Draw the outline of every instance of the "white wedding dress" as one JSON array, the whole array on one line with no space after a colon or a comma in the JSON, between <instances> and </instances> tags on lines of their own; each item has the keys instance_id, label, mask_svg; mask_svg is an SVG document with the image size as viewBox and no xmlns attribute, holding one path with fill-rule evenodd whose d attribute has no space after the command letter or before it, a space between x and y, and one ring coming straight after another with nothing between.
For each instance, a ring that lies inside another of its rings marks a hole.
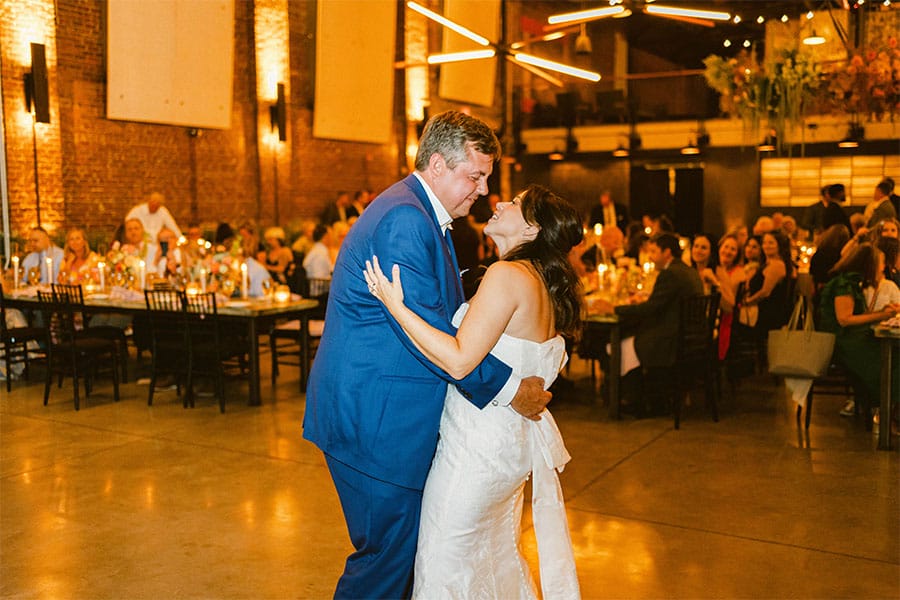
<instances>
[{"instance_id":1,"label":"white wedding dress","mask_svg":"<svg viewBox=\"0 0 900 600\"><path fill-rule=\"evenodd\" d=\"M420 599L532 599L538 597L530 571L519 550L524 486L531 473L533 518L539 553L542 595L545 600L580 597L562 493L557 473L570 458L553 417L545 410L540 421L529 421L507 406L488 405L481 411L469 402L451 385L448 389L440 426L440 439L424 491L416 560L413 597ZM491 353L509 365L518 376L542 376L548 388L566 361L564 340L558 336L541 344L503 334ZM469 305L462 305L453 320L458 325Z\"/></svg>"}]
</instances>

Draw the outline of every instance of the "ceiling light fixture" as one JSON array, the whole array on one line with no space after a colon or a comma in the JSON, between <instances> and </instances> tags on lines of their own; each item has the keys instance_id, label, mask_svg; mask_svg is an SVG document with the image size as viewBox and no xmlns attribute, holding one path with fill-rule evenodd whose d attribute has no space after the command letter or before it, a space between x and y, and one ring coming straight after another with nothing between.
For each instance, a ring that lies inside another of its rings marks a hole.
<instances>
[{"instance_id":1,"label":"ceiling light fixture","mask_svg":"<svg viewBox=\"0 0 900 600\"><path fill-rule=\"evenodd\" d=\"M803 39L803 44L810 46L821 45L825 43L826 39L822 36L818 35L814 29L811 34Z\"/></svg>"},{"instance_id":2,"label":"ceiling light fixture","mask_svg":"<svg viewBox=\"0 0 900 600\"><path fill-rule=\"evenodd\" d=\"M848 129L847 137L838 142L838 147L844 149L853 149L859 147L859 142L864 139L865 132L863 127L860 125L851 123Z\"/></svg>"},{"instance_id":3,"label":"ceiling light fixture","mask_svg":"<svg viewBox=\"0 0 900 600\"><path fill-rule=\"evenodd\" d=\"M682 17L705 19L723 21L727 21L731 19L731 15L728 13L717 11L682 8L669 6L655 5L648 5L643 9L649 14Z\"/></svg>"},{"instance_id":4,"label":"ceiling light fixture","mask_svg":"<svg viewBox=\"0 0 900 600\"><path fill-rule=\"evenodd\" d=\"M491 58L495 56L496 52L492 49L485 49L483 50L475 50L440 54L428 55L427 60L428 64L442 64L454 62L478 59Z\"/></svg>"},{"instance_id":5,"label":"ceiling light fixture","mask_svg":"<svg viewBox=\"0 0 900 600\"><path fill-rule=\"evenodd\" d=\"M683 155L696 155L700 154L700 149L692 139L687 146L681 148L680 153Z\"/></svg>"},{"instance_id":6,"label":"ceiling light fixture","mask_svg":"<svg viewBox=\"0 0 900 600\"><path fill-rule=\"evenodd\" d=\"M491 41L454 22L414 2L411 1L406 3L409 8L435 21L482 46L489 46Z\"/></svg>"},{"instance_id":7,"label":"ceiling light fixture","mask_svg":"<svg viewBox=\"0 0 900 600\"><path fill-rule=\"evenodd\" d=\"M523 63L531 65L535 67L547 69L580 78L595 82L599 81L602 77L599 73L577 68L524 53L512 53L512 59L518 63Z\"/></svg>"},{"instance_id":8,"label":"ceiling light fixture","mask_svg":"<svg viewBox=\"0 0 900 600\"><path fill-rule=\"evenodd\" d=\"M584 10L552 16L548 18L548 23L553 24L560 24L592 19L597 19L617 15L623 13L626 9L622 6L612 6L604 8Z\"/></svg>"},{"instance_id":9,"label":"ceiling light fixture","mask_svg":"<svg viewBox=\"0 0 900 600\"><path fill-rule=\"evenodd\" d=\"M776 136L771 132L766 135L763 141L759 144L757 148L759 152L772 152L776 150L777 140Z\"/></svg>"}]
</instances>

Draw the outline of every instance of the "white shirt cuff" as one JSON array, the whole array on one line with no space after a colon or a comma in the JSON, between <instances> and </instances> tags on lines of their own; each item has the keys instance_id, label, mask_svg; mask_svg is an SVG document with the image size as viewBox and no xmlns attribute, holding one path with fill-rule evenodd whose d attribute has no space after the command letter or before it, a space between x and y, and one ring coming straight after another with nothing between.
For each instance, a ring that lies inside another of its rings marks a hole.
<instances>
[{"instance_id":1,"label":"white shirt cuff","mask_svg":"<svg viewBox=\"0 0 900 600\"><path fill-rule=\"evenodd\" d=\"M492 400L492 405L508 406L516 394L521 383L522 378L512 373L504 386Z\"/></svg>"}]
</instances>

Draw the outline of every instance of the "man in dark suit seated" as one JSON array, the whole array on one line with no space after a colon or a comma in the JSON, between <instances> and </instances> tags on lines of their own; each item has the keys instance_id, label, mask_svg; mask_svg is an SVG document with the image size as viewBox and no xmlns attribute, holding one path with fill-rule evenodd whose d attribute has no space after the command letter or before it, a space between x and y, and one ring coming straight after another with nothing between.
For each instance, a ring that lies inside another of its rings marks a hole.
<instances>
[{"instance_id":1,"label":"man in dark suit seated","mask_svg":"<svg viewBox=\"0 0 900 600\"><path fill-rule=\"evenodd\" d=\"M600 224L605 227L614 225L618 227L622 232L626 231L629 220L628 210L623 204L615 203L611 200L611 195L610 190L606 189L601 192L599 204L594 205L591 209L589 226Z\"/></svg>"},{"instance_id":2,"label":"man in dark suit seated","mask_svg":"<svg viewBox=\"0 0 900 600\"><path fill-rule=\"evenodd\" d=\"M649 242L648 251L659 272L651 294L644 302L618 306L603 302L597 308L602 312L614 312L623 320L622 362L623 368L632 367L623 380L623 392L640 388L640 375L673 367L675 363L679 318L680 298L703 294L703 286L698 272L677 258L681 253L678 237L671 233L663 232L655 235ZM653 406L638 406L637 394L629 394L636 414L655 410ZM633 331L633 340L628 333Z\"/></svg>"}]
</instances>

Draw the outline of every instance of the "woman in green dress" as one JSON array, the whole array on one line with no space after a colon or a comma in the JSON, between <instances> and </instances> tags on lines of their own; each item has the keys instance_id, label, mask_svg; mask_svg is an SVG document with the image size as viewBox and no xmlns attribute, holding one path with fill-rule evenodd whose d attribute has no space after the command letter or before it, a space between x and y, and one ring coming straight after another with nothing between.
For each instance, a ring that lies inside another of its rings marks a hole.
<instances>
[{"instance_id":1,"label":"woman in green dress","mask_svg":"<svg viewBox=\"0 0 900 600\"><path fill-rule=\"evenodd\" d=\"M865 409L877 406L879 401L880 383L880 347L873 334L872 325L897 315L900 310L900 304L891 304L876 312L868 310L863 290L867 287L877 285L879 273L884 269L884 254L870 243L864 243L839 261L832 270L833 277L821 291L819 329L836 333L834 361L844 367L853 386L858 405Z\"/></svg>"}]
</instances>

